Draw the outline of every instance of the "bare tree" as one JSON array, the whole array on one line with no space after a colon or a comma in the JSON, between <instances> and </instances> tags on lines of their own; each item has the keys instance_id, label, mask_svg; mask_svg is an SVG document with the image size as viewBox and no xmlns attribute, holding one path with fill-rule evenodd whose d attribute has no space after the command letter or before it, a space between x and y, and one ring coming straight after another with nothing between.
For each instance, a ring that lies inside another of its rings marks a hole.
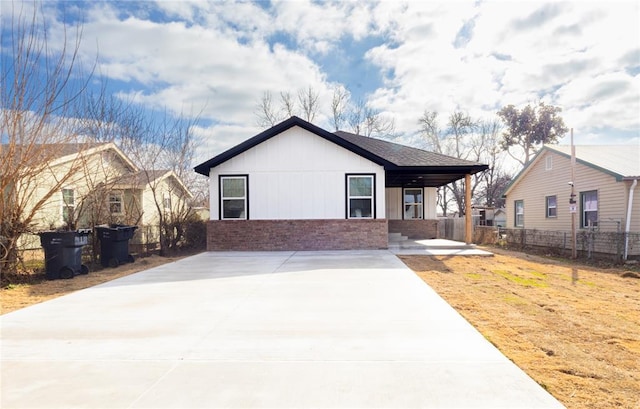
<instances>
[{"instance_id":1,"label":"bare tree","mask_svg":"<svg viewBox=\"0 0 640 409\"><path fill-rule=\"evenodd\" d=\"M512 176L503 170L503 159L502 150L500 144L500 134L502 126L498 119L479 121L479 130L482 142L482 146L476 148L479 149L478 156L481 162L488 164L489 168L481 174L482 183L478 194L475 196L478 204L483 204L490 207L504 207L504 200L502 196L503 191L510 181Z\"/></svg>"},{"instance_id":2,"label":"bare tree","mask_svg":"<svg viewBox=\"0 0 640 409\"><path fill-rule=\"evenodd\" d=\"M198 118L184 116L174 117L165 112L158 123L143 118L139 115L130 115L128 121L122 124L122 144L125 151L140 167L140 182L150 190L153 203L158 216L158 235L161 256L176 248L184 234L183 226L185 221L190 218L193 212L189 188L179 180L189 180L192 173L190 167L195 151L195 137L192 130Z\"/></svg>"},{"instance_id":3,"label":"bare tree","mask_svg":"<svg viewBox=\"0 0 640 409\"><path fill-rule=\"evenodd\" d=\"M448 149L450 152L448 154L457 158L479 162L482 149L473 143L483 142L472 136L478 124L467 114L460 111L456 111L451 114L448 119L448 127L447 132L449 145ZM458 215L464 215L467 209L465 190L470 188L472 197L478 186L478 182L479 174L473 176L472 186L467 186L463 180L459 180L452 182L447 186L453 195L458 208ZM473 145L479 149L472 149Z\"/></svg>"},{"instance_id":4,"label":"bare tree","mask_svg":"<svg viewBox=\"0 0 640 409\"><path fill-rule=\"evenodd\" d=\"M2 30L1 44L8 45L2 55L0 88L2 108L0 115L0 136L2 140L0 147L0 192L0 267L3 276L17 271L19 261L18 248L21 237L32 230L34 219L40 210L48 204L75 175L74 165L53 169L55 160L64 154L64 145L75 142L77 154L75 161L81 161L83 151L88 145L74 133L68 115L77 99L85 89L92 72L83 73L78 60L78 52L82 37L81 27L76 27L75 32L68 38L65 27L65 39L60 50L54 51L48 42L44 11L36 7L30 12L26 11L25 3L20 3L17 9L11 9L11 28Z\"/></svg>"},{"instance_id":5,"label":"bare tree","mask_svg":"<svg viewBox=\"0 0 640 409\"><path fill-rule=\"evenodd\" d=\"M342 129L345 123L346 119L347 105L349 101L350 97L349 93L345 88L340 86L333 89L331 108L332 119L334 130L337 131Z\"/></svg>"},{"instance_id":6,"label":"bare tree","mask_svg":"<svg viewBox=\"0 0 640 409\"><path fill-rule=\"evenodd\" d=\"M271 92L265 91L262 96L257 106L256 114L258 118L258 125L265 128L270 127L275 125L282 120L278 109L274 106L273 99Z\"/></svg>"},{"instance_id":7,"label":"bare tree","mask_svg":"<svg viewBox=\"0 0 640 409\"><path fill-rule=\"evenodd\" d=\"M141 198L132 187L138 182L132 175L138 173L138 167L118 152L122 129L120 124L128 122L125 118L132 115L143 115L142 111L134 108L131 102L108 94L106 90L107 84L104 80L98 92L86 91L77 107L76 122L77 133L104 147L98 158L89 154L84 161L78 165L78 172L83 175L82 185L85 190L79 194L79 202L75 214L77 225L94 226L108 224L138 225L143 213ZM91 257L96 262L100 250L98 236L93 234Z\"/></svg>"},{"instance_id":8,"label":"bare tree","mask_svg":"<svg viewBox=\"0 0 640 409\"><path fill-rule=\"evenodd\" d=\"M443 134L438 122L438 113L434 111L429 111L425 110L423 114L419 119L418 122L420 129L420 133L425 140L427 149L437 153L444 154L443 145ZM437 188L437 204L441 209L444 217L447 217L449 208L451 207L452 198L448 194L450 189L446 186L442 186Z\"/></svg>"},{"instance_id":9,"label":"bare tree","mask_svg":"<svg viewBox=\"0 0 640 409\"><path fill-rule=\"evenodd\" d=\"M425 111L418 121L420 132L425 141L426 148L435 152L474 162L489 164L489 170L484 172L473 175L470 188L475 205L495 206L499 202L501 191L497 185L509 177L502 170L502 159L500 143L500 136L501 126L498 120L475 120L466 113L457 111L449 115L445 130L440 129L437 112ZM462 180L458 180L440 188L438 192L438 204L446 217L453 200L456 206L458 214L463 215L466 209L465 196L466 183Z\"/></svg>"},{"instance_id":10,"label":"bare tree","mask_svg":"<svg viewBox=\"0 0 640 409\"><path fill-rule=\"evenodd\" d=\"M346 122L349 127L349 131L355 134L370 137L391 137L395 136L395 122L393 118L386 117L379 111L368 106L364 100L361 99L353 103L348 102L344 107L345 111L341 114L346 118Z\"/></svg>"},{"instance_id":11,"label":"bare tree","mask_svg":"<svg viewBox=\"0 0 640 409\"><path fill-rule=\"evenodd\" d=\"M332 124L335 130L347 130L353 133L370 137L395 137L395 120L368 106L364 100L351 101L349 92L343 87L334 88L330 107ZM302 118L310 122L314 121L320 111L319 98L319 93L312 88L312 86L298 91L296 102L289 92L281 92L279 104L274 104L271 92L265 92L257 105L256 114L258 118L258 125L262 127L270 127L289 117L296 115L301 112Z\"/></svg>"},{"instance_id":12,"label":"bare tree","mask_svg":"<svg viewBox=\"0 0 640 409\"><path fill-rule=\"evenodd\" d=\"M310 85L309 87L303 90L298 90L298 102L304 119L308 122L313 122L315 118L318 111L318 101L319 93L315 91Z\"/></svg>"}]
</instances>

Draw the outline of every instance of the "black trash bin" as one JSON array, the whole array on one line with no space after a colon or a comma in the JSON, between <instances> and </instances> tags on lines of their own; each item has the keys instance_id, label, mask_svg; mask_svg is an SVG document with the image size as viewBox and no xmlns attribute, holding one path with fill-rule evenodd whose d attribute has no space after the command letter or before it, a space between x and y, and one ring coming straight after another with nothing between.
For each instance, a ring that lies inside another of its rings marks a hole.
<instances>
[{"instance_id":1,"label":"black trash bin","mask_svg":"<svg viewBox=\"0 0 640 409\"><path fill-rule=\"evenodd\" d=\"M138 226L114 225L107 226L96 226L95 229L101 244L100 260L102 265L106 267L116 267L123 263L134 262L134 257L129 253L128 244Z\"/></svg>"},{"instance_id":2,"label":"black trash bin","mask_svg":"<svg viewBox=\"0 0 640 409\"><path fill-rule=\"evenodd\" d=\"M51 280L60 278L69 279L80 274L88 274L89 270L87 266L82 263L82 247L88 244L88 236L92 230L79 230L77 231L48 231L39 233L41 244L45 252L45 262L46 278Z\"/></svg>"}]
</instances>

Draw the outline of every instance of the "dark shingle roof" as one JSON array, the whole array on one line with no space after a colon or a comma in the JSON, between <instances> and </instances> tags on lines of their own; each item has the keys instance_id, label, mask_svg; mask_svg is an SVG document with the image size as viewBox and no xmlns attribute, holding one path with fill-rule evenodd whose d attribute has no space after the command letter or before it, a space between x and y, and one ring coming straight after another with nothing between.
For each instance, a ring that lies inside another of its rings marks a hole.
<instances>
[{"instance_id":1,"label":"dark shingle roof","mask_svg":"<svg viewBox=\"0 0 640 409\"><path fill-rule=\"evenodd\" d=\"M451 166L484 166L479 163L469 161L445 155L403 145L384 140L350 133L342 131L338 131L334 133L341 138L366 150L382 158L398 167Z\"/></svg>"},{"instance_id":2,"label":"dark shingle roof","mask_svg":"<svg viewBox=\"0 0 640 409\"><path fill-rule=\"evenodd\" d=\"M405 183L405 179L410 180L417 174L426 174L439 175L428 182L428 186L439 186L458 179L466 174L473 174L487 169L487 165L455 158L383 140L339 131L333 134L295 116L290 118L199 165L193 169L198 173L208 176L211 168L215 167L265 141L276 135L281 133L294 126L300 127L384 167L389 172L401 173L406 171L405 175L390 183L396 184Z\"/></svg>"}]
</instances>

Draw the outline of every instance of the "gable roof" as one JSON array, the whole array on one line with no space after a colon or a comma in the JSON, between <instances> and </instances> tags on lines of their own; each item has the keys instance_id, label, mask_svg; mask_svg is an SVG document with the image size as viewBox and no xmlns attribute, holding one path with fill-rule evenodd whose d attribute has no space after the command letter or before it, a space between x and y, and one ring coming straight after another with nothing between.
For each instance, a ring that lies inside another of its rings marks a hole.
<instances>
[{"instance_id":1,"label":"gable roof","mask_svg":"<svg viewBox=\"0 0 640 409\"><path fill-rule=\"evenodd\" d=\"M297 117L294 116L193 168L198 173L208 176L211 168L219 165L280 133L292 127L297 126L317 135L375 163L382 166L388 171L425 172L437 174L457 174L475 173L488 169L487 165L455 158L383 140L341 131L333 133L327 131Z\"/></svg>"},{"instance_id":2,"label":"gable roof","mask_svg":"<svg viewBox=\"0 0 640 409\"><path fill-rule=\"evenodd\" d=\"M610 174L619 179L640 177L640 145L579 145L575 146L576 156L576 161L588 166L592 167ZM551 146L544 146L549 150L554 151L566 157L571 158L571 149L570 145L555 145Z\"/></svg>"},{"instance_id":3,"label":"gable roof","mask_svg":"<svg viewBox=\"0 0 640 409\"><path fill-rule=\"evenodd\" d=\"M152 170L146 171L142 170L135 173L129 174L118 178L116 185L113 187L120 189L128 188L139 189L145 189L154 182L167 178L172 178L177 185L183 190L188 197L192 197L193 195L174 171L169 169L163 169L161 170Z\"/></svg>"},{"instance_id":4,"label":"gable roof","mask_svg":"<svg viewBox=\"0 0 640 409\"><path fill-rule=\"evenodd\" d=\"M0 150L0 154L13 155L28 155L28 157L19 160L24 164L30 167L35 167L45 161L51 166L56 165L77 159L81 157L105 151L112 150L118 155L127 166L135 171L139 168L112 142L88 142L86 143L64 143L42 144L16 145L2 144Z\"/></svg>"},{"instance_id":5,"label":"gable roof","mask_svg":"<svg viewBox=\"0 0 640 409\"><path fill-rule=\"evenodd\" d=\"M612 176L618 181L630 179L640 179L640 145L575 145L576 162ZM512 180L506 188L503 194L503 197L525 176L534 165L539 162L546 152L553 152L570 159L571 157L571 145L545 145L525 166Z\"/></svg>"}]
</instances>

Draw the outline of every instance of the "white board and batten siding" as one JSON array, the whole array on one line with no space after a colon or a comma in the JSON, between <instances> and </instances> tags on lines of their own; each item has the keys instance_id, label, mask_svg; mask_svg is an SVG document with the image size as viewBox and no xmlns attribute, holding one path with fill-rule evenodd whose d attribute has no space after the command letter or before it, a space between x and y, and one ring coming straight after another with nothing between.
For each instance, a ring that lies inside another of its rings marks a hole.
<instances>
[{"instance_id":1,"label":"white board and batten siding","mask_svg":"<svg viewBox=\"0 0 640 409\"><path fill-rule=\"evenodd\" d=\"M219 175L248 175L249 183L249 218L254 220L317 219L344 219L346 215L346 174L375 174L375 206L376 218L385 218L385 172L383 167L319 136L298 127L293 127L277 135L232 158L210 170L210 212L212 220L219 220Z\"/></svg>"},{"instance_id":2,"label":"white board and batten siding","mask_svg":"<svg viewBox=\"0 0 640 409\"><path fill-rule=\"evenodd\" d=\"M515 219L514 200L524 200L524 228L529 229L564 231L571 231L571 214L569 210L569 203L571 187L568 183L571 179L571 162L569 158L548 150L532 167L509 192L506 203L507 223L507 228L514 228ZM597 191L599 228L602 231L616 231L619 222L623 230L626 214L630 181L617 181L614 176L577 162L574 181L577 208L576 221L579 228L580 222L580 193L590 191ZM635 195L631 231L640 231L640 189L636 188ZM546 218L546 196L557 196L557 217ZM547 157L550 162L548 167Z\"/></svg>"}]
</instances>

